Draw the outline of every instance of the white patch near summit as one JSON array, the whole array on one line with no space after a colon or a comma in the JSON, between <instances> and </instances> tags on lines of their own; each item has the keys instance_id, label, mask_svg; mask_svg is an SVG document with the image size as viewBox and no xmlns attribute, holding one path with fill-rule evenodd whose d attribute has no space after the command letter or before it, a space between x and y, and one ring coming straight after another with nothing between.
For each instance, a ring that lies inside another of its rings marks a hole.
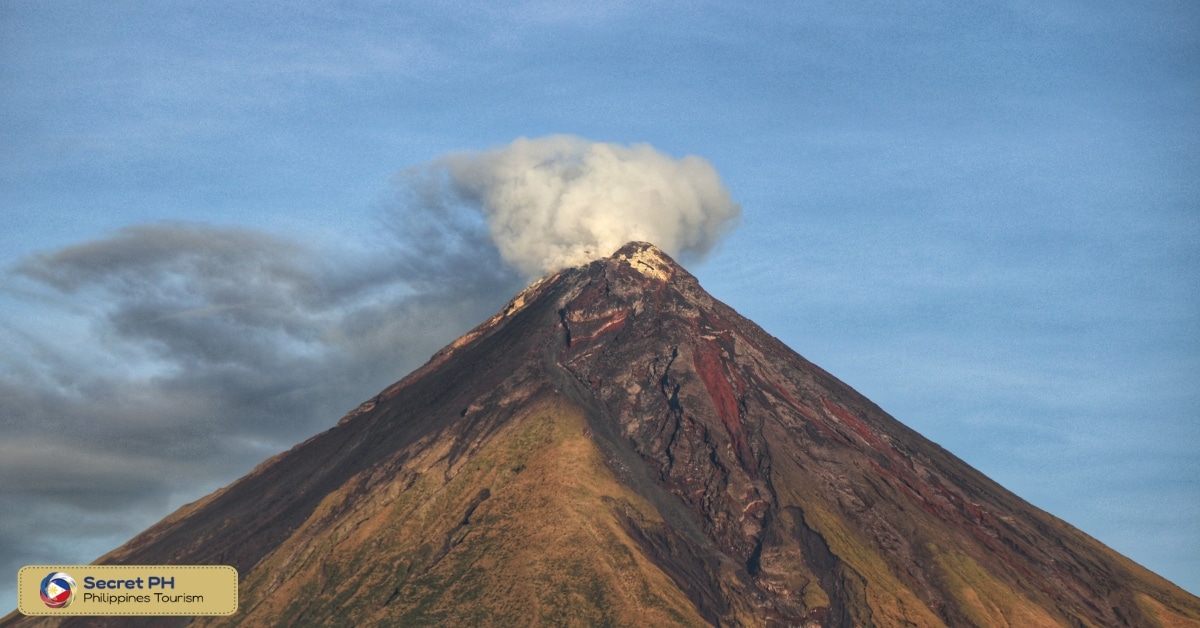
<instances>
[{"instance_id":1,"label":"white patch near summit","mask_svg":"<svg viewBox=\"0 0 1200 628\"><path fill-rule=\"evenodd\" d=\"M626 261L636 270L645 276L664 281L669 281L672 274L671 265L660 250L652 245L640 247L632 253L621 253L618 259Z\"/></svg>"}]
</instances>

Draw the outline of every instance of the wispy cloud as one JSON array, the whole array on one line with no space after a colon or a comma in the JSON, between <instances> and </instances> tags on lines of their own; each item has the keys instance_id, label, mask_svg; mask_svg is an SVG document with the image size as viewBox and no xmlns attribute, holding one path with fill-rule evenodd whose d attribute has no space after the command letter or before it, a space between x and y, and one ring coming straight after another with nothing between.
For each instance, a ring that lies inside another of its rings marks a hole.
<instances>
[{"instance_id":1,"label":"wispy cloud","mask_svg":"<svg viewBox=\"0 0 1200 628\"><path fill-rule=\"evenodd\" d=\"M6 568L40 560L89 561L100 543L125 538L170 508L228 481L268 455L315 432L420 363L444 343L488 315L521 284L513 272L480 261L489 255L485 247L468 259L443 256L436 260L414 256L403 244L416 234L393 233L394 246L352 255L245 229L178 223L132 226L102 239L27 258L14 270L28 292L45 291L87 306L56 315L84 325L83 342L68 346L38 339L35 329L0 366L0 510L29 516L7 517L0 527L0 560ZM78 542L73 554L53 541L68 526Z\"/></svg>"}]
</instances>

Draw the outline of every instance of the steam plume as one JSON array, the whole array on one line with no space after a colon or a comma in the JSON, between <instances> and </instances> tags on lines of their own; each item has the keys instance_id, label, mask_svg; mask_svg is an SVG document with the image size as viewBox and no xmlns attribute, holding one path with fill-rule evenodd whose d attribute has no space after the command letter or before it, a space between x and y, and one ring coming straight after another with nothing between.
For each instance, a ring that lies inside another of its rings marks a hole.
<instances>
[{"instance_id":1,"label":"steam plume","mask_svg":"<svg viewBox=\"0 0 1200 628\"><path fill-rule=\"evenodd\" d=\"M645 144L623 145L591 142L575 136L557 135L534 139L520 138L505 147L487 151L450 154L430 164L448 175L451 191L460 199L479 208L485 216L490 235L503 260L530 278L607 255L632 239L652 242L672 256L701 257L733 226L740 213L710 162L692 155L677 160Z\"/></svg>"}]
</instances>

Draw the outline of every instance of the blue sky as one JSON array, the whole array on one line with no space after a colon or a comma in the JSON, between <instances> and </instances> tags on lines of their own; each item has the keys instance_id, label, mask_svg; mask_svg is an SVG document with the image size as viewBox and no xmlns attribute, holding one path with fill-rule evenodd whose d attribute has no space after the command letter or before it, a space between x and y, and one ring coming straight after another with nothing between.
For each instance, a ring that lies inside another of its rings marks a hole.
<instances>
[{"instance_id":1,"label":"blue sky","mask_svg":"<svg viewBox=\"0 0 1200 628\"><path fill-rule=\"evenodd\" d=\"M90 561L173 509L243 474L259 460L321 430L501 305L520 282L509 272L475 268L467 257L432 262L412 255L420 243L397 174L455 151L489 149L526 137L563 133L619 144L646 142L673 156L699 155L713 164L742 210L741 222L707 259L690 265L708 290L920 432L1027 499L1193 592L1200 592L1200 169L1200 8L1189 2L769 2L755 3L611 2L589 8L547 2L462 4L424 3L116 3L0 2L0 343L0 440L11 444L0 462L0 565Z\"/></svg>"}]
</instances>

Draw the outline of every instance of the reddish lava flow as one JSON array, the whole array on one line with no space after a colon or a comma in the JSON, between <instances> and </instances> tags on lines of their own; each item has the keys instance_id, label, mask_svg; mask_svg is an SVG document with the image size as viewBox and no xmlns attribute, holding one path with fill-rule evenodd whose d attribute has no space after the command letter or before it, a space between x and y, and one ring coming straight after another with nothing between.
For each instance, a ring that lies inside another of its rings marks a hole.
<instances>
[{"instance_id":1,"label":"reddish lava flow","mask_svg":"<svg viewBox=\"0 0 1200 628\"><path fill-rule=\"evenodd\" d=\"M733 388L729 381L724 362L721 356L722 349L715 341L697 343L693 350L693 360L696 371L704 385L729 436L740 463L749 471L751 468L747 463L750 458L746 443L746 437L739 411L737 397Z\"/></svg>"}]
</instances>

